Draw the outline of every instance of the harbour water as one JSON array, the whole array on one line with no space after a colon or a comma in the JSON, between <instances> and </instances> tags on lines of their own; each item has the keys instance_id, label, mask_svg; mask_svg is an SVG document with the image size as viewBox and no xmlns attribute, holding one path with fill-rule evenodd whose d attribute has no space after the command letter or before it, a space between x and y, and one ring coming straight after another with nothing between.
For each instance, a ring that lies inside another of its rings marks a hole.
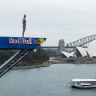
<instances>
[{"instance_id":1,"label":"harbour water","mask_svg":"<svg viewBox=\"0 0 96 96\"><path fill-rule=\"evenodd\" d=\"M74 78L96 78L96 65L94 64L54 64L47 67L38 68L32 69L12 70L7 73L1 78L0 79L0 96L96 96L96 89L74 89L69 86L70 81Z\"/></svg>"}]
</instances>

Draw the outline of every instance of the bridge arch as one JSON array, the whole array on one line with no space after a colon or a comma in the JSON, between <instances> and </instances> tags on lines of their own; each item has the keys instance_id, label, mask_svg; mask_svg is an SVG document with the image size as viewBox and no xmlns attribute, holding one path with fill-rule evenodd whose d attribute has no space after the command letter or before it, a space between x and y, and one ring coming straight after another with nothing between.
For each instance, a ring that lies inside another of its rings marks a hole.
<instances>
[{"instance_id":1,"label":"bridge arch","mask_svg":"<svg viewBox=\"0 0 96 96\"><path fill-rule=\"evenodd\" d=\"M96 34L92 35L91 35L77 40L73 42L67 44L68 47L77 47L86 46L87 47L89 43L95 40L96 40Z\"/></svg>"}]
</instances>

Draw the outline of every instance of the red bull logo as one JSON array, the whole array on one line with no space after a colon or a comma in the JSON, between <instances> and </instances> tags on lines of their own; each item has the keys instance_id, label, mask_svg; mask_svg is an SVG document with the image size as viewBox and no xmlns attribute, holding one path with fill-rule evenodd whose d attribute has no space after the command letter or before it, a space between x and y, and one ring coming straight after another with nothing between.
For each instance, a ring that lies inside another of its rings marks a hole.
<instances>
[{"instance_id":1,"label":"red bull logo","mask_svg":"<svg viewBox=\"0 0 96 96\"><path fill-rule=\"evenodd\" d=\"M9 39L9 43L12 44L40 44L44 42L46 40L43 38L37 39L33 40L35 39L32 40L32 38L16 38L10 37Z\"/></svg>"},{"instance_id":2,"label":"red bull logo","mask_svg":"<svg viewBox=\"0 0 96 96\"><path fill-rule=\"evenodd\" d=\"M9 43L14 44L20 44L20 42L21 42L19 38L18 39L10 38L9 39Z\"/></svg>"},{"instance_id":3,"label":"red bull logo","mask_svg":"<svg viewBox=\"0 0 96 96\"><path fill-rule=\"evenodd\" d=\"M20 38L16 39L11 37L10 39L9 37L9 43L12 44L32 44L32 39L31 38L25 39L27 38L21 38L23 39Z\"/></svg>"},{"instance_id":4,"label":"red bull logo","mask_svg":"<svg viewBox=\"0 0 96 96\"><path fill-rule=\"evenodd\" d=\"M34 41L35 45L36 43L39 44L40 44L44 42L46 40L44 38L40 38L40 39Z\"/></svg>"}]
</instances>

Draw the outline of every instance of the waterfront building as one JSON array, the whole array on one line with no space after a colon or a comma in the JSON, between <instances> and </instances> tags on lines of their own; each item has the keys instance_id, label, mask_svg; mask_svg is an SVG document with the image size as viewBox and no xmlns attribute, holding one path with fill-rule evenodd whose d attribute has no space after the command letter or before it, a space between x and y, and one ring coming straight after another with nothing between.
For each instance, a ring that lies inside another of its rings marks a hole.
<instances>
[{"instance_id":1,"label":"waterfront building","mask_svg":"<svg viewBox=\"0 0 96 96\"><path fill-rule=\"evenodd\" d=\"M62 56L66 58L75 57L86 57L91 58L96 57L96 41L95 41L91 43L90 43L88 47L86 48L80 47L76 47L76 50L72 51L74 52L68 53L70 52L61 51L62 55L64 55Z\"/></svg>"}]
</instances>

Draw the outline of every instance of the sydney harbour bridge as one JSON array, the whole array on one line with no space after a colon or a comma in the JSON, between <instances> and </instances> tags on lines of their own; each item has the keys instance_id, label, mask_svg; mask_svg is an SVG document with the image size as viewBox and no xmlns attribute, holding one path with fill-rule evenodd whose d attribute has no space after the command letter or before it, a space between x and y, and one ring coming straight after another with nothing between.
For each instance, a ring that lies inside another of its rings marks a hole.
<instances>
[{"instance_id":1,"label":"sydney harbour bridge","mask_svg":"<svg viewBox=\"0 0 96 96\"><path fill-rule=\"evenodd\" d=\"M63 51L70 52L74 51L76 48L77 47L86 47L87 48L90 42L94 41L95 39L96 41L96 34L92 35L91 35L77 40L73 42L69 43L65 45L64 39L60 39L58 45L59 46L42 46L43 49L56 51L57 52Z\"/></svg>"}]
</instances>

